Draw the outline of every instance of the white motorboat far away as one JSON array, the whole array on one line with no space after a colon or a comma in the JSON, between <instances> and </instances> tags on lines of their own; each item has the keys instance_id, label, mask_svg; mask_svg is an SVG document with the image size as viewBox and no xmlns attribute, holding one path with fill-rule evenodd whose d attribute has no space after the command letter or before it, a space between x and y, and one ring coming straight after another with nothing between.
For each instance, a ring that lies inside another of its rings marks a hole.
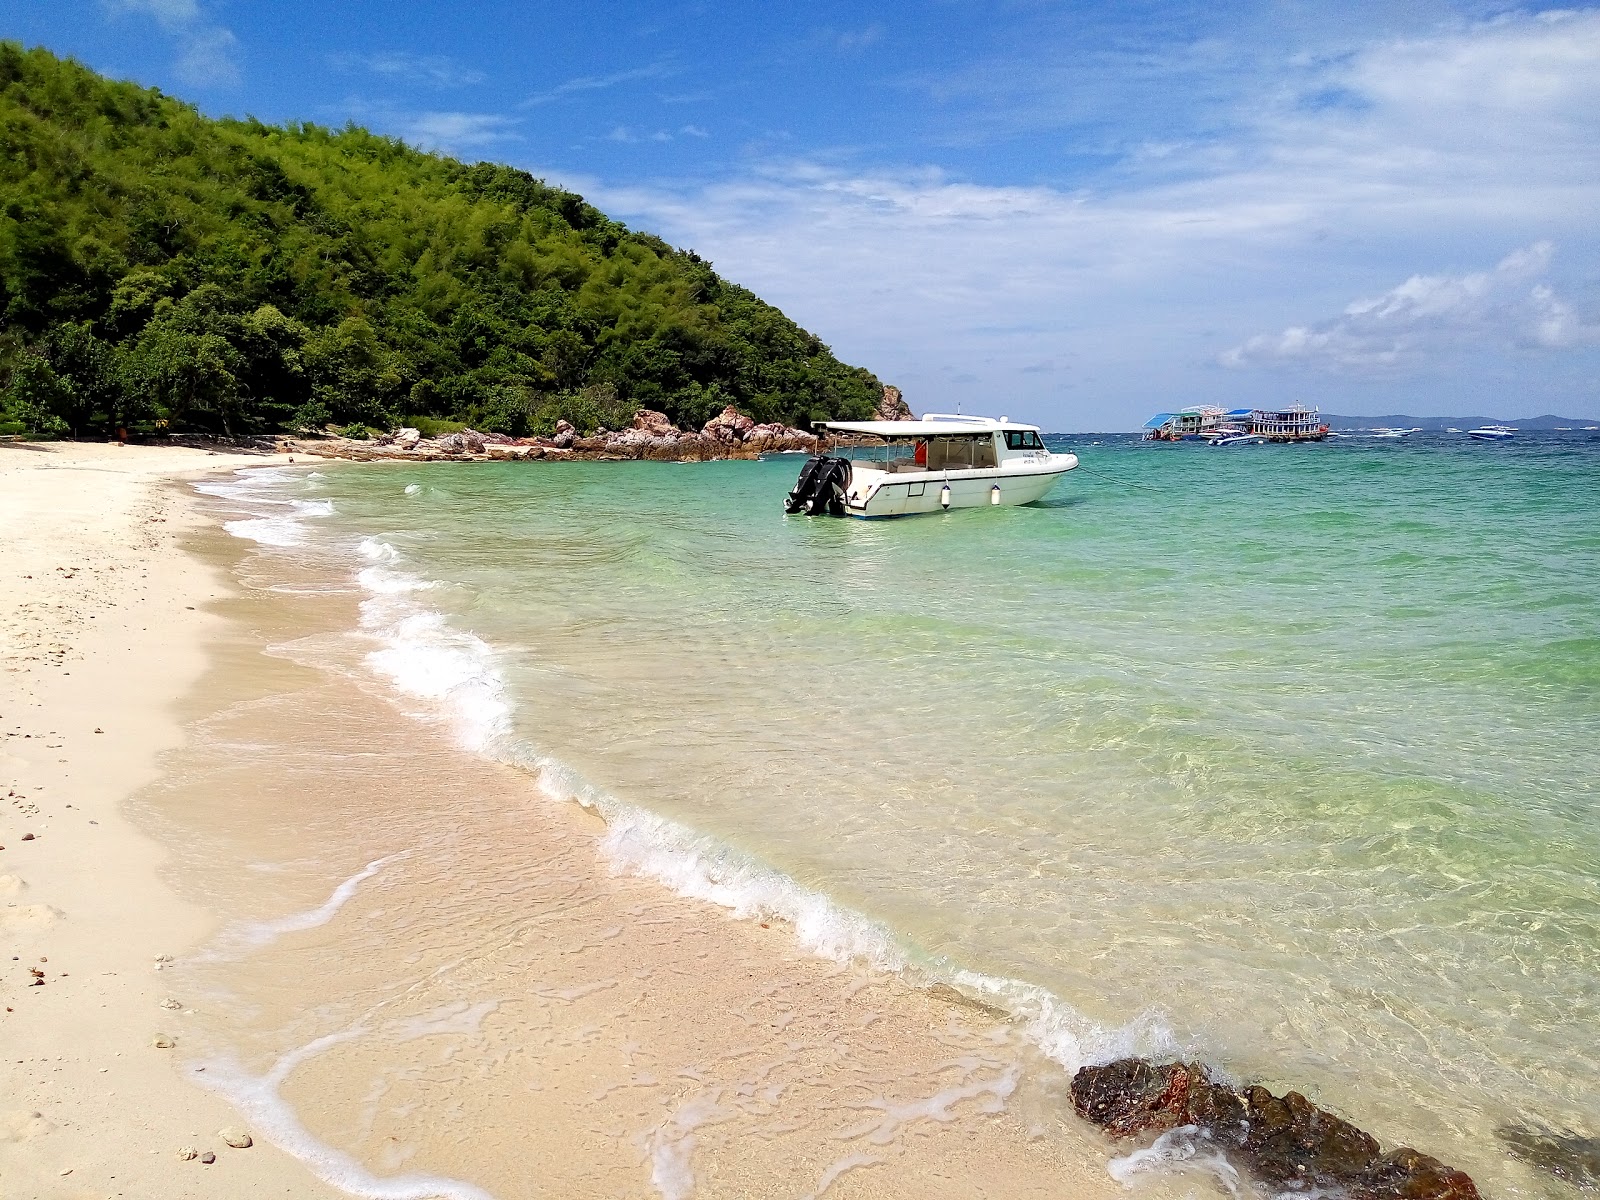
<instances>
[{"instance_id":1,"label":"white motorboat far away","mask_svg":"<svg viewBox=\"0 0 1600 1200\"><path fill-rule=\"evenodd\" d=\"M808 460L785 503L785 512L875 518L939 512L955 508L1030 504L1044 497L1065 473L1079 466L1076 454L1054 454L1044 446L1038 426L1010 423L1008 419L928 413L918 421L818 422L818 431L871 440L884 456L873 461L823 453Z\"/></svg>"}]
</instances>

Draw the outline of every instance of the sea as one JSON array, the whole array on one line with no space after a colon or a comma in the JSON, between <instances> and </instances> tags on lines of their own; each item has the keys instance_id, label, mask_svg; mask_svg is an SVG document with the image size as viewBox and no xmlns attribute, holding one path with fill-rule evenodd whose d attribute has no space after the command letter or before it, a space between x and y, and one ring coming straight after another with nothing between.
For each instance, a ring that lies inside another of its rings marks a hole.
<instances>
[{"instance_id":1,"label":"sea","mask_svg":"<svg viewBox=\"0 0 1600 1200\"><path fill-rule=\"evenodd\" d=\"M1061 1074L1129 1052L1200 1059L1230 1079L1299 1091L1392 1144L1408 1143L1472 1173L1487 1195L1574 1196L1571 1185L1516 1158L1529 1135L1600 1137L1600 432L1573 430L1490 444L1444 433L1226 449L1099 434L1048 439L1082 461L1041 503L872 522L784 515L781 505L803 458L697 463L335 464L256 470L198 486L252 556L240 570L291 595L313 575L355 597L341 661L463 753L518 765L534 788L603 816L602 851L610 866L755 922L780 923L806 953L957 991L1000 1010Z\"/></svg>"}]
</instances>

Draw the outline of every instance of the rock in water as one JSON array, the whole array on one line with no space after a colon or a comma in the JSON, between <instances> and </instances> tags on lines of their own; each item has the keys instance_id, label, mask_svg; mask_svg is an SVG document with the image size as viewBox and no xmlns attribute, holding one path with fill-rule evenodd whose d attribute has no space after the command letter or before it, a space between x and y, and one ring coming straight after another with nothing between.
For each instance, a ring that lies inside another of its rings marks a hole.
<instances>
[{"instance_id":1,"label":"rock in water","mask_svg":"<svg viewBox=\"0 0 1600 1200\"><path fill-rule=\"evenodd\" d=\"M233 1127L228 1127L220 1131L218 1136L229 1146L235 1148L250 1148L253 1144L253 1139L247 1131Z\"/></svg>"},{"instance_id":2,"label":"rock in water","mask_svg":"<svg viewBox=\"0 0 1600 1200\"><path fill-rule=\"evenodd\" d=\"M1213 1081L1204 1065L1191 1063L1156 1064L1135 1057L1077 1071L1070 1088L1076 1112L1117 1138L1193 1125L1206 1132L1224 1152L1254 1177L1274 1187L1297 1191L1318 1187L1344 1188L1351 1200L1480 1200L1470 1177L1406 1146L1383 1155L1376 1139L1292 1091L1280 1097L1257 1085L1239 1091Z\"/></svg>"},{"instance_id":3,"label":"rock in water","mask_svg":"<svg viewBox=\"0 0 1600 1200\"><path fill-rule=\"evenodd\" d=\"M1515 1157L1545 1170L1556 1177L1581 1188L1600 1191L1600 1138L1583 1136L1571 1130L1557 1131L1532 1125L1504 1126L1495 1132Z\"/></svg>"}]
</instances>

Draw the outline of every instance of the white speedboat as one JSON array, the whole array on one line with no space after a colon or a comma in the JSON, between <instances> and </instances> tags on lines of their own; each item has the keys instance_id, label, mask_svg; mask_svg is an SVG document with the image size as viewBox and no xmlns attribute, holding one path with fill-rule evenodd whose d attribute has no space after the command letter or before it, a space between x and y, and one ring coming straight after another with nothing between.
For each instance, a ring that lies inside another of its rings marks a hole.
<instances>
[{"instance_id":1,"label":"white speedboat","mask_svg":"<svg viewBox=\"0 0 1600 1200\"><path fill-rule=\"evenodd\" d=\"M928 413L919 421L873 422L819 422L819 431L883 441L883 458L868 460L823 453L807 461L785 503L785 512L875 518L938 512L955 508L1029 504L1042 498L1066 472L1079 466L1076 454L1054 454L1044 446L1037 426L1011 423L1006 419Z\"/></svg>"},{"instance_id":2,"label":"white speedboat","mask_svg":"<svg viewBox=\"0 0 1600 1200\"><path fill-rule=\"evenodd\" d=\"M1502 425L1488 425L1467 431L1467 436L1478 440L1495 441L1507 441L1512 439L1518 431L1513 427Z\"/></svg>"}]
</instances>

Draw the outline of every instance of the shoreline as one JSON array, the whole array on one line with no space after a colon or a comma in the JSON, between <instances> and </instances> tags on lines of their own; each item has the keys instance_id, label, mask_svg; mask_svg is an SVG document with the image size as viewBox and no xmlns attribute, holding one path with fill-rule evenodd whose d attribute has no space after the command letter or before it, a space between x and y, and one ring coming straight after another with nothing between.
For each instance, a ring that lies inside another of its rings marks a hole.
<instances>
[{"instance_id":1,"label":"shoreline","mask_svg":"<svg viewBox=\"0 0 1600 1200\"><path fill-rule=\"evenodd\" d=\"M204 667L203 644L218 622L205 608L227 584L180 549L179 540L198 520L185 496L166 481L278 460L187 449L138 450L103 445L15 444L0 447L0 498L5 586L0 617L7 647L0 701L7 806L0 820L0 937L4 937L4 1027L10 1053L0 1065L0 1173L15 1196L210 1195L217 1189L334 1196L307 1185L296 1162L267 1144L231 1150L217 1134L239 1120L232 1107L187 1085L175 1068L176 1049L152 1045L172 1030L174 1013L161 1007L171 978L157 968L207 937L214 919L172 893L159 876L170 853L129 819L125 800L159 774L158 758L183 738L174 708ZM214 1166L176 1157L190 1146L218 1156ZM44 984L31 984L30 968L44 971Z\"/></svg>"},{"instance_id":2,"label":"shoreline","mask_svg":"<svg viewBox=\"0 0 1600 1200\"><path fill-rule=\"evenodd\" d=\"M781 925L734 920L725 911L607 867L594 814L544 795L526 773L473 756L405 716L401 705L324 670L295 684L323 690L323 723L268 742L285 776L298 764L355 810L361 777L331 767L376 738L407 749L395 778L443 796L470 785L484 808L472 863L497 846L518 849L447 933L493 928L507 918L492 892L527 861L559 865L561 903L519 911L545 936L569 944L539 960L556 980L479 1004L467 1024L424 1011L391 1046L359 1024L304 1041L272 1045L328 986L303 957L325 953L356 999L379 994L407 967L384 948L351 943L376 892L421 920L444 899L428 876L435 826L415 825L415 845L357 846L367 835L320 810L320 794L273 793L274 771L247 773L263 804L219 811L208 798L230 793L198 737L231 717L224 700L273 703L242 662L264 663L270 642L238 618L253 605L277 606L276 632L306 635L276 597L255 596L178 545L221 535L192 496L161 480L287 459L104 447L0 451L61 457L0 470L0 494L30 500L28 554L7 554L18 573L53 577L36 592L14 593L7 625L36 621L38 654L8 674L7 725L39 723L55 765L7 740L8 787L43 788L37 814L7 811L0 874L15 878L6 935L18 957L48 957L46 985L26 988L9 972L6 999L22 1061L4 1065L16 1109L0 1129L0 1162L36 1196L212 1192L225 1171L228 1190L313 1195L535 1194L493 1129L553 1126L536 1157L578 1190L631 1195L967 1195L982 1179L1018 1194L1121 1195L1096 1135L1070 1126L1069 1105L1029 1077L1028 1054L971 1003L813 956ZM388 1119L399 1157L349 1133L349 1117L374 1071L388 1089L429 1066L436 1043L413 1030L454 1031L463 1063L494 1078L497 1104L465 1091L454 1103L482 1110L452 1138L426 1140L414 1119ZM278 933L222 981L206 976L229 912L204 902L206 890L242 893ZM496 1074L533 1038L549 1049L537 1081L516 1088ZM365 713L364 738L312 747L332 714ZM284 829L316 828L319 861L348 848L340 869L311 868ZM222 1012L231 993L284 1020L255 1030ZM596 1087L596 1046L615 1045L619 1077ZM45 464L106 487L43 488ZM651 1053L684 1065L669 1075L622 1067ZM248 1123L257 1145L231 1151L216 1131ZM216 1011L160 1006L178 987ZM186 1144L218 1154L210 1168L174 1156ZM98 518L84 525L61 503L69 492ZM379 825L394 792L381 793L362 814ZM93 579L98 612L67 586ZM305 801L304 825L282 819L283 805ZM580 920L568 899L575 887L588 914ZM21 845L24 814L38 837ZM181 960L158 974L158 955Z\"/></svg>"}]
</instances>

